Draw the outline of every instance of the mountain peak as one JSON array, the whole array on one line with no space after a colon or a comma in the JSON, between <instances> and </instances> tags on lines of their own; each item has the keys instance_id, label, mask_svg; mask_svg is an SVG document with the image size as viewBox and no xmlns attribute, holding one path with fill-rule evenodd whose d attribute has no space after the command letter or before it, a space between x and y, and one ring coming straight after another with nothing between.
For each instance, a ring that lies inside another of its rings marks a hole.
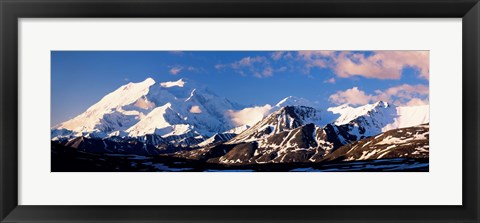
<instances>
[{"instance_id":1,"label":"mountain peak","mask_svg":"<svg viewBox=\"0 0 480 223\"><path fill-rule=\"evenodd\" d=\"M146 84L150 86L156 83L154 79L150 77L146 78L144 81L140 82Z\"/></svg>"},{"instance_id":2,"label":"mountain peak","mask_svg":"<svg viewBox=\"0 0 480 223\"><path fill-rule=\"evenodd\" d=\"M302 106L315 107L314 103L304 98L292 96L288 96L276 104L276 107L295 106Z\"/></svg>"},{"instance_id":3,"label":"mountain peak","mask_svg":"<svg viewBox=\"0 0 480 223\"><path fill-rule=\"evenodd\" d=\"M294 100L296 100L296 98L292 96L289 96L285 98L280 101L276 104L276 106L281 107L283 106L280 106L286 102Z\"/></svg>"},{"instance_id":4,"label":"mountain peak","mask_svg":"<svg viewBox=\"0 0 480 223\"><path fill-rule=\"evenodd\" d=\"M183 78L180 79L176 81L163 82L159 85L165 88L176 87L184 87L184 86L186 83L185 79Z\"/></svg>"},{"instance_id":5,"label":"mountain peak","mask_svg":"<svg viewBox=\"0 0 480 223\"><path fill-rule=\"evenodd\" d=\"M389 103L385 102L381 100L373 104L373 107L379 107L388 108L390 106Z\"/></svg>"},{"instance_id":6,"label":"mountain peak","mask_svg":"<svg viewBox=\"0 0 480 223\"><path fill-rule=\"evenodd\" d=\"M271 114L280 114L287 115L294 119L298 119L301 121L306 121L302 119L306 118L304 116L304 115L311 116L316 116L318 112L319 111L314 108L310 107L301 105L294 105L290 106L285 106L281 108L277 111Z\"/></svg>"},{"instance_id":7,"label":"mountain peak","mask_svg":"<svg viewBox=\"0 0 480 223\"><path fill-rule=\"evenodd\" d=\"M339 113L339 111L350 108L352 108L348 103L344 103L346 104L339 105L335 107L330 107L326 110L334 113Z\"/></svg>"},{"instance_id":8,"label":"mountain peak","mask_svg":"<svg viewBox=\"0 0 480 223\"><path fill-rule=\"evenodd\" d=\"M143 88L148 88L156 83L154 79L150 77L149 77L144 80L139 82L129 82L129 83L124 85L117 89L118 91L122 91L129 90L134 88L138 89Z\"/></svg>"},{"instance_id":9,"label":"mountain peak","mask_svg":"<svg viewBox=\"0 0 480 223\"><path fill-rule=\"evenodd\" d=\"M247 129L234 138L228 143L232 143L245 142L254 139L258 139L265 138L271 135L286 131L289 131L304 125L312 123L318 125L321 120L320 113L315 109L310 107L304 106L285 106L272 113L257 123L253 126Z\"/></svg>"},{"instance_id":10,"label":"mountain peak","mask_svg":"<svg viewBox=\"0 0 480 223\"><path fill-rule=\"evenodd\" d=\"M368 104L361 106L356 107L352 107L348 105L342 105L337 107L329 108L328 111L341 116L335 120L334 124L341 125L346 124L360 117L370 116L372 112L376 113L380 112L386 116L392 116L396 111L396 107L386 102L380 100L372 104ZM386 119L392 119L390 117Z\"/></svg>"}]
</instances>

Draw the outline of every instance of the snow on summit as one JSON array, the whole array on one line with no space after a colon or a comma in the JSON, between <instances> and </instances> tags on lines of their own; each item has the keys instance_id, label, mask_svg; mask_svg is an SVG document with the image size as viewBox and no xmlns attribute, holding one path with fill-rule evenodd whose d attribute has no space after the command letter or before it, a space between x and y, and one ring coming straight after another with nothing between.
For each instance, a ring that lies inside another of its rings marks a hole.
<instances>
[{"instance_id":1,"label":"snow on summit","mask_svg":"<svg viewBox=\"0 0 480 223\"><path fill-rule=\"evenodd\" d=\"M337 107L333 107L328 109L327 110L335 114L341 115L335 120L335 124L341 125L346 124L355 119L362 116L368 115L370 111L382 112L386 112L386 115L393 115L393 110L395 110L394 106L382 101L377 102L372 104L367 104L363 106L356 107L352 107L346 104Z\"/></svg>"},{"instance_id":2,"label":"snow on summit","mask_svg":"<svg viewBox=\"0 0 480 223\"><path fill-rule=\"evenodd\" d=\"M421 124L429 123L429 105L420 105L416 106L411 106L397 107L397 115L394 119L394 122L387 125L381 131L387 131L393 129L409 127L415 126Z\"/></svg>"},{"instance_id":3,"label":"snow on summit","mask_svg":"<svg viewBox=\"0 0 480 223\"><path fill-rule=\"evenodd\" d=\"M167 82L160 83L160 86L167 88L174 87L184 87L185 83L183 79L178 79L180 80Z\"/></svg>"},{"instance_id":4,"label":"snow on summit","mask_svg":"<svg viewBox=\"0 0 480 223\"><path fill-rule=\"evenodd\" d=\"M131 136L139 136L149 134L153 134L157 131L165 131L172 126L175 120L166 120L171 118L177 118L170 107L173 106L169 103L165 104L165 105L155 108L137 123L125 131L130 133Z\"/></svg>"},{"instance_id":5,"label":"snow on summit","mask_svg":"<svg viewBox=\"0 0 480 223\"><path fill-rule=\"evenodd\" d=\"M329 108L328 111L338 116L333 122L337 125L344 125L352 123L356 125L360 122L370 125L370 129L377 129L371 134L375 133L384 132L393 129L409 127L415 126L421 124L429 123L429 105L413 106L398 106L398 107L383 101L378 101L378 102L357 107L352 107L346 104L335 107Z\"/></svg>"},{"instance_id":6,"label":"snow on summit","mask_svg":"<svg viewBox=\"0 0 480 223\"><path fill-rule=\"evenodd\" d=\"M123 129L122 126L131 124L143 114L142 112L134 109L127 108L128 105L133 105L136 103L142 103L142 96L148 95L150 87L154 85L155 81L151 78L148 78L142 82L136 83L129 83L108 94L95 104L90 107L83 113L72 119L62 123L55 127L58 129L65 129L80 133L83 132L92 132L96 130L106 132Z\"/></svg>"},{"instance_id":7,"label":"snow on summit","mask_svg":"<svg viewBox=\"0 0 480 223\"><path fill-rule=\"evenodd\" d=\"M69 131L54 131L66 135L70 130L75 136L86 135L95 132L95 136L102 137L109 135L128 135L134 137L150 134L157 134L162 136L173 135L180 135L188 133L202 135L212 135L216 133L226 131L234 127L225 114L227 110L237 109L238 105L232 103L228 100L213 93L204 87L200 87L193 82L182 79L157 84L151 77L139 83L129 83L108 94L98 102L92 106L83 113L72 119L55 126L52 130L59 130L63 129Z\"/></svg>"},{"instance_id":8,"label":"snow on summit","mask_svg":"<svg viewBox=\"0 0 480 223\"><path fill-rule=\"evenodd\" d=\"M268 104L249 107L241 106L221 96L217 95L205 87L186 79L157 83L150 77L141 82L126 84L108 94L81 114L52 128L52 138L70 138L81 136L100 137L117 136L140 137L152 134L164 137L172 136L185 137L199 137L208 138L220 133L239 134L265 119L269 115L283 111L285 107L289 106L303 116L302 124L312 123L319 127L323 127L330 123L338 126L343 125L351 125L352 134L359 135L354 131L362 131L362 136L368 136L379 132L397 128L409 127L429 122L429 105L422 106L398 107L382 101L357 107L343 105L322 110L318 105L306 99L292 96L286 97L274 106ZM246 123L254 117L256 121Z\"/></svg>"},{"instance_id":9,"label":"snow on summit","mask_svg":"<svg viewBox=\"0 0 480 223\"><path fill-rule=\"evenodd\" d=\"M276 104L276 107L293 106L298 105L312 107L316 107L314 103L304 98L296 97L292 96L288 96Z\"/></svg>"}]
</instances>

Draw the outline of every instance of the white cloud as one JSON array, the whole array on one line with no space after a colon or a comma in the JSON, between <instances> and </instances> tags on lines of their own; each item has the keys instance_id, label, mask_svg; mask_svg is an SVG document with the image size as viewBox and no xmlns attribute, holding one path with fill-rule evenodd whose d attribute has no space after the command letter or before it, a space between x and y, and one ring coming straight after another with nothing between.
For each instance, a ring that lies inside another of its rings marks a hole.
<instances>
[{"instance_id":1,"label":"white cloud","mask_svg":"<svg viewBox=\"0 0 480 223\"><path fill-rule=\"evenodd\" d=\"M337 104L345 104L347 103L353 105L358 105L367 104L371 101L373 96L367 94L363 91L359 90L358 87L353 87L353 88L345 90L346 91L337 91L334 95L330 95L329 99L332 103Z\"/></svg>"},{"instance_id":2,"label":"white cloud","mask_svg":"<svg viewBox=\"0 0 480 223\"><path fill-rule=\"evenodd\" d=\"M429 92L428 86L420 84L416 85L402 84L404 85L400 85L383 90L384 91L376 90L375 93L377 94L376 99L378 100L391 101L395 100L399 100L400 101L396 104L404 104L406 101L419 96L426 96L430 93Z\"/></svg>"},{"instance_id":3,"label":"white cloud","mask_svg":"<svg viewBox=\"0 0 480 223\"><path fill-rule=\"evenodd\" d=\"M311 68L316 67L323 68L327 68L331 67L332 60L335 56L335 51L326 50L322 51L303 50L305 51L299 51L298 50L296 59L305 62L304 71L305 73L309 73Z\"/></svg>"},{"instance_id":4,"label":"white cloud","mask_svg":"<svg viewBox=\"0 0 480 223\"><path fill-rule=\"evenodd\" d=\"M259 106L247 108L237 111L229 110L227 111L227 115L235 125L239 126L242 125L248 125L252 126L253 125L264 118L268 114L271 109L271 105L268 104L264 106Z\"/></svg>"},{"instance_id":5,"label":"white cloud","mask_svg":"<svg viewBox=\"0 0 480 223\"><path fill-rule=\"evenodd\" d=\"M176 75L180 73L183 69L183 67L174 67L169 70L170 74Z\"/></svg>"},{"instance_id":6,"label":"white cloud","mask_svg":"<svg viewBox=\"0 0 480 223\"><path fill-rule=\"evenodd\" d=\"M374 94L368 94L356 87L351 88L344 91L338 91L334 94L330 95L329 101L335 104L343 104L347 103L353 105L360 105L369 103L381 100L385 101L390 102L396 105L415 105L428 104L428 99L429 91L428 86L419 84L420 85L412 85L404 84L402 85L396 86L383 90L376 90Z\"/></svg>"},{"instance_id":7,"label":"white cloud","mask_svg":"<svg viewBox=\"0 0 480 223\"><path fill-rule=\"evenodd\" d=\"M331 83L332 84L336 82L335 78L331 78L326 80L325 79L324 83Z\"/></svg>"},{"instance_id":8,"label":"white cloud","mask_svg":"<svg viewBox=\"0 0 480 223\"><path fill-rule=\"evenodd\" d=\"M419 73L419 77L426 79L429 79L429 51L373 51L372 55L367 56L363 53L358 53L350 51L297 51L297 59L301 60L305 62L305 71L309 74L311 67L327 68L332 69L338 77L344 78L354 76L362 76L367 78L388 79L400 79L403 68L410 67L416 69Z\"/></svg>"},{"instance_id":9,"label":"white cloud","mask_svg":"<svg viewBox=\"0 0 480 223\"><path fill-rule=\"evenodd\" d=\"M216 64L214 67L219 70L219 69L230 68L244 77L246 74L251 74L256 77L260 78L273 76L274 70L270 65L270 61L266 57L260 56L256 56L254 57L245 57L239 60L232 63L226 64Z\"/></svg>"},{"instance_id":10,"label":"white cloud","mask_svg":"<svg viewBox=\"0 0 480 223\"><path fill-rule=\"evenodd\" d=\"M169 71L170 74L175 75L176 75L184 71L195 72L199 73L200 72L204 72L205 70L205 69L201 67L185 66L181 65L177 65L172 67L171 68Z\"/></svg>"},{"instance_id":11,"label":"white cloud","mask_svg":"<svg viewBox=\"0 0 480 223\"><path fill-rule=\"evenodd\" d=\"M280 51L275 51L277 52L273 52L271 55L271 58L274 60L278 60L282 58L285 53L286 52Z\"/></svg>"},{"instance_id":12,"label":"white cloud","mask_svg":"<svg viewBox=\"0 0 480 223\"><path fill-rule=\"evenodd\" d=\"M336 56L333 70L340 77L348 77L357 75L369 78L388 79L400 79L403 69L407 67L411 67L416 69L420 72L419 76L426 79L429 79L429 51L375 51L374 54L368 57L361 53L341 52Z\"/></svg>"},{"instance_id":13,"label":"white cloud","mask_svg":"<svg viewBox=\"0 0 480 223\"><path fill-rule=\"evenodd\" d=\"M194 114L202 113L202 111L200 107L198 106L192 106L189 111L191 113L196 113Z\"/></svg>"},{"instance_id":14,"label":"white cloud","mask_svg":"<svg viewBox=\"0 0 480 223\"><path fill-rule=\"evenodd\" d=\"M255 56L257 57L245 57L240 60L235 62L231 64L232 68L236 69L244 67L252 67L256 64L263 63L267 62L267 59L265 57L259 56Z\"/></svg>"},{"instance_id":15,"label":"white cloud","mask_svg":"<svg viewBox=\"0 0 480 223\"><path fill-rule=\"evenodd\" d=\"M288 68L285 66L283 66L281 67L277 69L276 68L276 72L283 72L287 71Z\"/></svg>"},{"instance_id":16,"label":"white cloud","mask_svg":"<svg viewBox=\"0 0 480 223\"><path fill-rule=\"evenodd\" d=\"M293 57L292 52L278 51L271 53L271 58L276 61L282 59L292 59Z\"/></svg>"},{"instance_id":17,"label":"white cloud","mask_svg":"<svg viewBox=\"0 0 480 223\"><path fill-rule=\"evenodd\" d=\"M271 67L267 67L260 73L257 72L253 74L255 75L255 76L260 78L263 77L269 77L273 75L273 69Z\"/></svg>"},{"instance_id":18,"label":"white cloud","mask_svg":"<svg viewBox=\"0 0 480 223\"><path fill-rule=\"evenodd\" d=\"M424 105L428 105L429 103L430 102L426 99L424 100L417 98L413 98L405 104L408 106L413 106Z\"/></svg>"},{"instance_id":19,"label":"white cloud","mask_svg":"<svg viewBox=\"0 0 480 223\"><path fill-rule=\"evenodd\" d=\"M228 66L225 64L217 64L213 67L215 67L215 69L220 70L218 69L223 69Z\"/></svg>"},{"instance_id":20,"label":"white cloud","mask_svg":"<svg viewBox=\"0 0 480 223\"><path fill-rule=\"evenodd\" d=\"M277 65L279 60L286 63L282 66L287 66L290 71L302 71L309 74L312 68L316 67L332 70L337 77L346 78L354 76L362 76L367 78L386 79L400 79L404 68L413 68L418 72L418 76L425 79L429 79L429 51L368 51L371 53L348 51L338 51L324 50L320 51L305 50L296 52L282 51L272 52L269 57L260 56L246 57L232 63L214 65L216 69L220 69L229 68L241 74L252 74L258 78L271 76L279 69L273 65Z\"/></svg>"}]
</instances>

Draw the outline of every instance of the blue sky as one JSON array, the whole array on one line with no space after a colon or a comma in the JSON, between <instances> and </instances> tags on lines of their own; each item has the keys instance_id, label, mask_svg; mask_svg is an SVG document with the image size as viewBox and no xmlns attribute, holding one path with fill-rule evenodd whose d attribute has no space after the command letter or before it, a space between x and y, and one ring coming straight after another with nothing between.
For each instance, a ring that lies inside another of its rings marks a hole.
<instances>
[{"instance_id":1,"label":"blue sky","mask_svg":"<svg viewBox=\"0 0 480 223\"><path fill-rule=\"evenodd\" d=\"M257 105L274 104L289 95L305 98L317 103L322 107L328 107L348 103L355 106L380 100L384 100L399 105L409 105L428 104L429 52L425 51L220 51L186 51L178 52L156 51L51 51L52 115L51 124L54 125L72 118L81 113L110 92L129 82L139 82L151 77L158 82L170 81L187 78L206 85L217 94L244 105Z\"/></svg>"}]
</instances>

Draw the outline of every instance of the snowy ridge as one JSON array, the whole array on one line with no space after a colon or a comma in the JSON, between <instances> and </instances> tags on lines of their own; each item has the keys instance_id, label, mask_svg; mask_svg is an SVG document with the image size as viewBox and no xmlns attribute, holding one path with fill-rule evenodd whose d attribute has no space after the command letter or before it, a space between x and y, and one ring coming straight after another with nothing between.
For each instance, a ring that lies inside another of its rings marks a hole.
<instances>
[{"instance_id":1,"label":"snowy ridge","mask_svg":"<svg viewBox=\"0 0 480 223\"><path fill-rule=\"evenodd\" d=\"M277 111L274 112L250 128L244 131L233 139L227 143L231 144L234 143L250 141L265 138L273 134L276 134L284 131L291 130L306 124L312 123L317 125L320 123L321 119L319 111L313 108L302 106L286 106Z\"/></svg>"},{"instance_id":2,"label":"snowy ridge","mask_svg":"<svg viewBox=\"0 0 480 223\"><path fill-rule=\"evenodd\" d=\"M204 147L212 145L218 143L222 143L227 141L231 139L237 135L233 133L222 133L220 134L216 134L204 141L196 145L199 147Z\"/></svg>"},{"instance_id":3,"label":"snowy ridge","mask_svg":"<svg viewBox=\"0 0 480 223\"><path fill-rule=\"evenodd\" d=\"M429 122L429 112L428 105L423 106L401 107L397 107L386 102L378 101L378 102L354 108L347 105L343 105L327 109L331 112L340 116L333 122L339 128L347 129L348 134L355 136L356 140L375 135L393 129L415 126ZM353 140L345 140L346 144L347 143Z\"/></svg>"},{"instance_id":4,"label":"snowy ridge","mask_svg":"<svg viewBox=\"0 0 480 223\"><path fill-rule=\"evenodd\" d=\"M155 134L164 137L172 135L181 135L186 133L194 127L184 124L174 124L181 122L181 118L174 112L170 103L168 103L160 107L153 109L148 115L143 118L136 124L125 131L129 133L129 136L142 136L148 134Z\"/></svg>"},{"instance_id":5,"label":"snowy ridge","mask_svg":"<svg viewBox=\"0 0 480 223\"><path fill-rule=\"evenodd\" d=\"M303 106L315 108L318 107L314 103L306 99L298 97L290 96L289 96L279 101L275 106L275 107L280 108L287 106Z\"/></svg>"},{"instance_id":6,"label":"snowy ridge","mask_svg":"<svg viewBox=\"0 0 480 223\"><path fill-rule=\"evenodd\" d=\"M251 127L248 125L242 125L237 127L236 127L229 130L224 133L230 133L237 134L237 135L241 133L247 129Z\"/></svg>"},{"instance_id":7,"label":"snowy ridge","mask_svg":"<svg viewBox=\"0 0 480 223\"><path fill-rule=\"evenodd\" d=\"M380 112L383 114L385 114L383 118L389 119L388 115L395 115L393 111L395 107L386 102L378 101L377 103L360 106L355 108L348 105L343 105L336 107L330 108L327 110L333 113L341 115L334 122L334 124L339 125L347 124L352 121L362 116L368 116L372 112Z\"/></svg>"},{"instance_id":8,"label":"snowy ridge","mask_svg":"<svg viewBox=\"0 0 480 223\"><path fill-rule=\"evenodd\" d=\"M397 115L394 119L394 122L387 125L382 129L383 132L393 129L409 127L418 125L419 124L429 123L429 113L430 115L429 109L429 105L421 105L419 106L401 107L397 107Z\"/></svg>"},{"instance_id":9,"label":"snowy ridge","mask_svg":"<svg viewBox=\"0 0 480 223\"><path fill-rule=\"evenodd\" d=\"M108 94L77 117L51 128L51 140L65 143L70 141L81 142L86 149L89 145L105 145L97 140L105 140L107 150L123 152L118 149L122 143L136 142L135 149L128 150L142 149L144 153L152 154L158 149L164 152L175 147L181 147L195 149L214 145L235 146L235 153L223 158L227 163L243 159L236 156L243 151L256 151L258 156L252 155L252 159L262 163L271 160L277 162L292 161L307 157L311 160L318 160L325 155L344 145L394 129L416 126L429 122L429 106L398 107L382 101L357 107L343 105L322 110L318 105L305 99L291 96L285 98L272 107L268 106L265 113L261 115L262 119L252 126L235 124L230 111L246 111L251 110L258 113L255 109L243 107L211 92L210 90L187 79L182 79L157 84L153 79L149 78L141 82L127 84Z\"/></svg>"},{"instance_id":10,"label":"snowy ridge","mask_svg":"<svg viewBox=\"0 0 480 223\"><path fill-rule=\"evenodd\" d=\"M218 159L219 162L230 165L236 165L258 163L278 163L301 162L318 162L325 154L329 154L333 148L333 144L326 141L327 137L326 133L318 128L314 124L310 123L293 129L270 135L268 137L255 141L244 142L236 144L232 149Z\"/></svg>"},{"instance_id":11,"label":"snowy ridge","mask_svg":"<svg viewBox=\"0 0 480 223\"><path fill-rule=\"evenodd\" d=\"M213 136L198 144L196 146L200 147L204 147L209 146L215 144L222 143L230 140L250 127L249 125L242 125L231 129L227 131L222 133L214 134Z\"/></svg>"},{"instance_id":12,"label":"snowy ridge","mask_svg":"<svg viewBox=\"0 0 480 223\"><path fill-rule=\"evenodd\" d=\"M335 112L340 113L339 118L326 125L320 124L323 122L321 112L314 108L302 106L286 106L274 112L250 128L224 144L235 146L231 150L219 158L219 162L230 165L237 165L249 163L274 163L297 162L318 162L339 148L369 137L382 133L382 129L393 123L399 123L398 126L407 125L417 125L429 120L424 115L426 110L420 107L412 108L395 107L385 102L381 101L355 108L348 106L342 106L332 109ZM386 151L395 151L392 156L402 157L407 156L399 153L411 148L407 143L398 149L390 150L393 145L384 146L379 142L380 150L349 159L351 160L360 159L369 159L375 155L380 156ZM406 137L401 136L397 138L407 141L420 139L424 138L407 135ZM423 150L425 142L421 140L419 150ZM419 116L424 117L412 120L410 118ZM426 156L423 152L420 157Z\"/></svg>"},{"instance_id":13,"label":"snowy ridge","mask_svg":"<svg viewBox=\"0 0 480 223\"><path fill-rule=\"evenodd\" d=\"M149 134L156 134L163 137L188 135L209 136L229 130L235 127L224 113L228 110L233 110L241 108L239 105L217 95L206 88L186 79L156 84L153 79L148 78L144 81L139 83L130 83L119 88L106 96L83 113L76 117L52 128L52 139L71 138L81 136L100 138L119 136L139 137Z\"/></svg>"},{"instance_id":14,"label":"snowy ridge","mask_svg":"<svg viewBox=\"0 0 480 223\"><path fill-rule=\"evenodd\" d=\"M331 154L326 156L323 160L339 160L348 161L367 160L387 158L409 157L410 158L429 158L429 124L422 124L415 126L390 130L370 138L360 140L342 147Z\"/></svg>"},{"instance_id":15,"label":"snowy ridge","mask_svg":"<svg viewBox=\"0 0 480 223\"><path fill-rule=\"evenodd\" d=\"M429 123L429 105L411 106L401 106L397 107L386 102L380 101L375 103L357 107L352 107L346 104L336 107L329 108L326 110L339 116L332 122L337 125L343 125L351 122L360 117L367 116L371 116L372 113L381 113L383 117L378 117L376 121L384 124L382 131L387 131L391 129L415 126L420 124Z\"/></svg>"},{"instance_id":16,"label":"snowy ridge","mask_svg":"<svg viewBox=\"0 0 480 223\"><path fill-rule=\"evenodd\" d=\"M183 79L178 79L180 80L167 82L160 83L160 86L167 88L174 87L183 87L185 85L185 81L184 83Z\"/></svg>"},{"instance_id":17,"label":"snowy ridge","mask_svg":"<svg viewBox=\"0 0 480 223\"><path fill-rule=\"evenodd\" d=\"M66 129L76 133L89 132L105 132L103 133L126 129L125 126L129 126L133 124L144 115L144 109L142 108L134 110L122 107L129 105L134 104L149 92L150 86L154 85L155 81L151 78L147 78L145 81L138 83L130 83L121 87L104 97L97 103L93 105L83 113L72 119L55 126L54 129Z\"/></svg>"}]
</instances>

